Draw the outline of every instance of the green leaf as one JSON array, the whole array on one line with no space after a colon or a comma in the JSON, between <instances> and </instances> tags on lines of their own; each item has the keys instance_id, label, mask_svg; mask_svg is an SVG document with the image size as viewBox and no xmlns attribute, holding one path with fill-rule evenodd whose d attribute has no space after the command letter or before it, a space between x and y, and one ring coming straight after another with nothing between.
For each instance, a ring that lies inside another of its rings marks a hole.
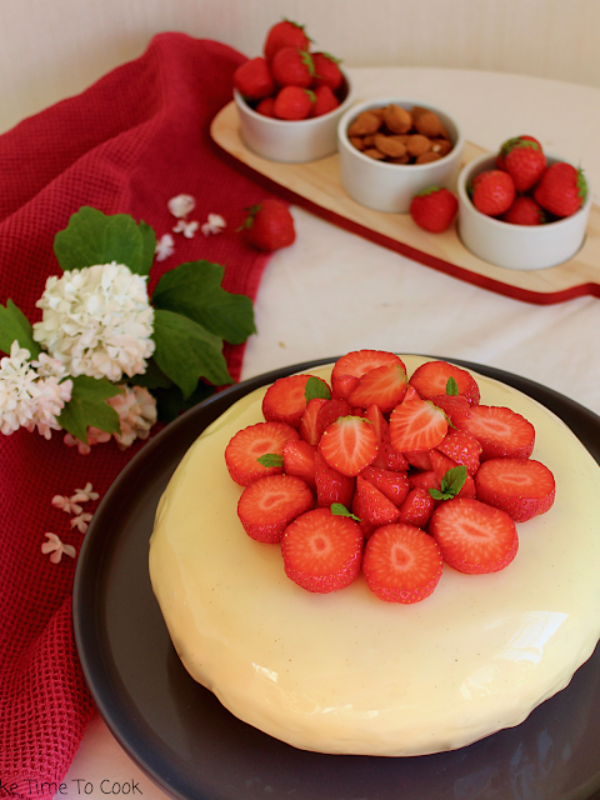
<instances>
[{"instance_id":1,"label":"green leaf","mask_svg":"<svg viewBox=\"0 0 600 800\"><path fill-rule=\"evenodd\" d=\"M202 326L185 316L168 310L155 309L153 337L155 344L154 360L161 371L181 389L184 399L189 398L194 391L201 376L214 385L219 386L234 383L228 372L226 362L222 352L222 340L208 331Z\"/></svg>"},{"instance_id":2,"label":"green leaf","mask_svg":"<svg viewBox=\"0 0 600 800\"><path fill-rule=\"evenodd\" d=\"M10 355L11 344L16 340L20 347L28 350L32 359L36 358L40 352L40 347L33 337L32 326L23 313L11 299L7 299L6 307L0 305L0 351Z\"/></svg>"},{"instance_id":3,"label":"green leaf","mask_svg":"<svg viewBox=\"0 0 600 800\"><path fill-rule=\"evenodd\" d=\"M456 497L464 485L467 477L467 471L465 465L460 465L447 471L441 481L440 490L429 488L430 496L437 500L448 500Z\"/></svg>"},{"instance_id":4,"label":"green leaf","mask_svg":"<svg viewBox=\"0 0 600 800\"><path fill-rule=\"evenodd\" d=\"M457 382L453 377L449 377L447 381L446 388L446 395L454 396L458 396L459 392Z\"/></svg>"},{"instance_id":5,"label":"green leaf","mask_svg":"<svg viewBox=\"0 0 600 800\"><path fill-rule=\"evenodd\" d=\"M173 386L173 382L160 370L153 358L147 360L147 367L145 373L132 376L127 382L130 385L135 385L149 389L158 389L156 388L168 389Z\"/></svg>"},{"instance_id":6,"label":"green leaf","mask_svg":"<svg viewBox=\"0 0 600 800\"><path fill-rule=\"evenodd\" d=\"M96 209L85 206L71 216L67 228L55 235L54 250L62 270L66 271L113 262L124 264L134 273L147 275L147 252L150 237L145 228L140 229L131 215L121 214L108 216Z\"/></svg>"},{"instance_id":7,"label":"green leaf","mask_svg":"<svg viewBox=\"0 0 600 800\"><path fill-rule=\"evenodd\" d=\"M158 419L162 422L168 423L173 421L183 412L195 406L214 394L215 388L203 382L200 382L193 393L185 400L182 393L177 386L173 385L168 389L155 389L152 393L156 400L157 404L157 411Z\"/></svg>"},{"instance_id":8,"label":"green leaf","mask_svg":"<svg viewBox=\"0 0 600 800\"><path fill-rule=\"evenodd\" d=\"M330 510L333 515L336 515L348 517L360 523L360 518L355 515L348 510L343 504L339 503L334 503L330 505Z\"/></svg>"},{"instance_id":9,"label":"green leaf","mask_svg":"<svg viewBox=\"0 0 600 800\"><path fill-rule=\"evenodd\" d=\"M140 269L138 274L145 275L149 274L153 264L155 256L156 244L157 244L155 232L146 222L140 221L138 228L142 238L142 253Z\"/></svg>"},{"instance_id":10,"label":"green leaf","mask_svg":"<svg viewBox=\"0 0 600 800\"><path fill-rule=\"evenodd\" d=\"M87 427L92 426L111 434L120 432L120 423L118 414L105 400L122 392L120 388L106 379L97 379L86 376L78 376L73 379L73 389L71 399L65 406L57 420L62 428L81 441L87 444Z\"/></svg>"},{"instance_id":11,"label":"green leaf","mask_svg":"<svg viewBox=\"0 0 600 800\"><path fill-rule=\"evenodd\" d=\"M284 463L284 459L283 455L279 454L272 453L268 453L261 456L256 460L263 466L268 467L283 467Z\"/></svg>"},{"instance_id":12,"label":"green leaf","mask_svg":"<svg viewBox=\"0 0 600 800\"><path fill-rule=\"evenodd\" d=\"M241 344L252 334L256 332L253 309L251 300L244 295L229 293L221 287L225 269L220 265L203 260L195 262L187 262L164 274L159 281L152 297L153 308L171 311L188 317L215 335L232 344Z\"/></svg>"},{"instance_id":13,"label":"green leaf","mask_svg":"<svg viewBox=\"0 0 600 800\"><path fill-rule=\"evenodd\" d=\"M316 398L327 399L331 399L331 394L326 384L314 376L311 376L307 382L305 388L305 397L307 401Z\"/></svg>"}]
</instances>

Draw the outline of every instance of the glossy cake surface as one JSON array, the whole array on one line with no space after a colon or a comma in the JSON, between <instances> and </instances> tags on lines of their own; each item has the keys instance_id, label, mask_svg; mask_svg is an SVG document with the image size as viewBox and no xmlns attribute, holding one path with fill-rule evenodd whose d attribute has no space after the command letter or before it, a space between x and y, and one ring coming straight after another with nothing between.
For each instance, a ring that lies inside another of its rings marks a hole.
<instances>
[{"instance_id":1,"label":"glossy cake surface","mask_svg":"<svg viewBox=\"0 0 600 800\"><path fill-rule=\"evenodd\" d=\"M514 561L502 572L485 575L463 575L446 566L433 596L413 605L388 604L370 593L361 575L350 587L327 595L310 594L285 576L279 545L260 544L246 536L235 511L242 489L230 479L223 451L236 431L262 420L261 403L266 387L243 398L206 429L184 457L161 500L150 547L150 577L172 640L186 669L240 719L296 747L320 752L394 756L422 755L461 747L503 728L519 724L538 705L568 684L575 670L591 655L600 635L600 468L570 430L546 408L510 387L473 373L480 387L482 404L507 406L526 417L537 429L533 457L548 465L556 479L556 501L548 513L517 525L521 547ZM402 356L410 375L425 358ZM312 370L313 374L329 379L331 367Z\"/></svg>"}]
</instances>

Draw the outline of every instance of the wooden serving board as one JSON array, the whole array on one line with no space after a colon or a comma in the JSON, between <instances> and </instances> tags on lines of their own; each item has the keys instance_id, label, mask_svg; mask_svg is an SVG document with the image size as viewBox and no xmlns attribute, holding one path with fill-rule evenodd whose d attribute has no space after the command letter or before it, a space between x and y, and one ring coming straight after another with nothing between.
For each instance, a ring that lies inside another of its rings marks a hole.
<instances>
[{"instance_id":1,"label":"wooden serving board","mask_svg":"<svg viewBox=\"0 0 600 800\"><path fill-rule=\"evenodd\" d=\"M238 169L245 171L272 191L337 225L432 268L494 292L532 303L544 305L561 302L585 295L600 296L600 208L592 204L585 243L575 257L555 267L532 271L513 270L495 266L478 258L465 248L458 235L456 225L442 234L429 234L416 226L408 214L392 214L372 210L357 203L346 194L340 183L337 154L317 161L301 164L287 164L270 161L255 154L246 147L240 136L237 110L232 100L213 120L210 133L213 140ZM485 152L474 144L466 143L463 160L464 164Z\"/></svg>"}]
</instances>

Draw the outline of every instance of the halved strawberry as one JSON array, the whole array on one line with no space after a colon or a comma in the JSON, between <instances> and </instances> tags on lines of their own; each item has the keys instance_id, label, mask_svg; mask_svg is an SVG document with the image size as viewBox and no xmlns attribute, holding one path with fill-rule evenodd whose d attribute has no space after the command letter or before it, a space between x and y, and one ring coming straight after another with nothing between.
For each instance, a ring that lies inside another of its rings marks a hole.
<instances>
[{"instance_id":1,"label":"halved strawberry","mask_svg":"<svg viewBox=\"0 0 600 800\"><path fill-rule=\"evenodd\" d=\"M391 501L398 506L402 503L408 494L409 488L407 473L378 468L371 465L363 470L360 474L367 481L377 488Z\"/></svg>"},{"instance_id":2,"label":"halved strawberry","mask_svg":"<svg viewBox=\"0 0 600 800\"><path fill-rule=\"evenodd\" d=\"M351 583L359 574L364 541L359 525L349 517L332 514L329 509L322 508L309 511L295 519L286 529L281 542L281 548L285 571L288 577L304 589L312 592L327 593L343 588Z\"/></svg>"},{"instance_id":3,"label":"halved strawberry","mask_svg":"<svg viewBox=\"0 0 600 800\"><path fill-rule=\"evenodd\" d=\"M378 441L378 452L372 466L384 469L400 472L408 470L409 465L403 454L396 450L392 445L389 430L389 425L387 421L376 404L371 404L365 411L366 418L372 422Z\"/></svg>"},{"instance_id":4,"label":"halved strawberry","mask_svg":"<svg viewBox=\"0 0 600 800\"><path fill-rule=\"evenodd\" d=\"M451 423L458 428L459 423L470 417L470 409L471 407L465 396L457 395L440 394L430 398L433 403L444 410Z\"/></svg>"},{"instance_id":5,"label":"halved strawberry","mask_svg":"<svg viewBox=\"0 0 600 800\"><path fill-rule=\"evenodd\" d=\"M333 368L331 377L332 385L332 390L335 396L347 398L358 383L347 378L360 378L369 371L390 363L400 364L405 369L405 365L397 355L386 351L370 350L351 351L338 359Z\"/></svg>"},{"instance_id":6,"label":"halved strawberry","mask_svg":"<svg viewBox=\"0 0 600 800\"><path fill-rule=\"evenodd\" d=\"M338 419L352 414L352 409L349 403L345 399L333 398L325 402L319 410L317 418L317 432L319 440L326 429Z\"/></svg>"},{"instance_id":7,"label":"halved strawberry","mask_svg":"<svg viewBox=\"0 0 600 800\"><path fill-rule=\"evenodd\" d=\"M418 450L416 451L406 451L404 455L409 465L423 471L428 471L432 470L431 454L431 450Z\"/></svg>"},{"instance_id":8,"label":"halved strawberry","mask_svg":"<svg viewBox=\"0 0 600 800\"><path fill-rule=\"evenodd\" d=\"M445 413L431 402L417 398L408 401L405 396L404 401L394 409L390 417L390 433L392 445L398 450L404 452L429 450L437 446L445 438L448 428L448 422Z\"/></svg>"},{"instance_id":9,"label":"halved strawberry","mask_svg":"<svg viewBox=\"0 0 600 800\"><path fill-rule=\"evenodd\" d=\"M410 490L406 498L400 507L400 514L399 521L408 524L423 528L427 526L435 508L435 502L427 488L421 487L417 487Z\"/></svg>"},{"instance_id":10,"label":"halved strawberry","mask_svg":"<svg viewBox=\"0 0 600 800\"><path fill-rule=\"evenodd\" d=\"M284 445L283 452L284 470L285 474L298 477L305 481L311 488L316 490L315 473L315 459L316 447L303 440L299 440L290 440Z\"/></svg>"},{"instance_id":11,"label":"halved strawberry","mask_svg":"<svg viewBox=\"0 0 600 800\"><path fill-rule=\"evenodd\" d=\"M386 601L408 604L420 601L431 595L439 581L443 570L443 563L440 550L432 537L414 526L403 524L390 524L377 529L367 541L363 558L362 569L368 586L378 597Z\"/></svg>"},{"instance_id":12,"label":"halved strawberry","mask_svg":"<svg viewBox=\"0 0 600 800\"><path fill-rule=\"evenodd\" d=\"M523 522L549 510L555 500L555 481L552 472L541 462L527 458L499 458L486 460L481 466L475 478L478 499L504 511L516 522Z\"/></svg>"},{"instance_id":13,"label":"halved strawberry","mask_svg":"<svg viewBox=\"0 0 600 800\"><path fill-rule=\"evenodd\" d=\"M471 408L471 417L460 424L459 429L472 434L479 442L482 448L481 461L491 458L507 457L512 458L528 458L533 450L535 439L535 430L533 425L521 415L506 407L480 405Z\"/></svg>"},{"instance_id":14,"label":"halved strawberry","mask_svg":"<svg viewBox=\"0 0 600 800\"><path fill-rule=\"evenodd\" d=\"M514 558L518 549L518 538L515 524L506 512L475 499L467 498L457 498L439 504L433 514L429 523L429 530L439 545L445 561L452 567L461 572L472 574L479 574L499 571L508 565Z\"/></svg>"},{"instance_id":15,"label":"halved strawberry","mask_svg":"<svg viewBox=\"0 0 600 800\"><path fill-rule=\"evenodd\" d=\"M442 360L427 362L418 367L412 375L409 382L417 391L423 399L431 399L436 396L447 394L448 380L452 379L456 382L457 394L465 397L471 406L480 402L480 394L478 385L469 372L455 365Z\"/></svg>"},{"instance_id":16,"label":"halved strawberry","mask_svg":"<svg viewBox=\"0 0 600 800\"><path fill-rule=\"evenodd\" d=\"M277 422L263 422L249 426L237 432L230 441L225 450L225 460L231 478L240 485L245 486L267 475L280 474L283 470L283 466L266 467L259 463L258 459L268 454L277 454L282 455L284 445L288 440L300 438L296 429L285 423Z\"/></svg>"},{"instance_id":17,"label":"halved strawberry","mask_svg":"<svg viewBox=\"0 0 600 800\"><path fill-rule=\"evenodd\" d=\"M315 481L317 493L317 505L320 507L329 507L334 503L339 503L343 505L347 508L351 507L352 499L355 487L355 479L351 477L343 475L334 468L329 466L319 451L317 450L314 457L315 469Z\"/></svg>"},{"instance_id":18,"label":"halved strawberry","mask_svg":"<svg viewBox=\"0 0 600 800\"><path fill-rule=\"evenodd\" d=\"M300 478L288 475L280 474L261 478L245 488L240 497L237 509L240 520L247 534L257 541L268 543L276 543L280 541L286 527L294 519L314 507L314 497L308 485Z\"/></svg>"},{"instance_id":19,"label":"halved strawberry","mask_svg":"<svg viewBox=\"0 0 600 800\"><path fill-rule=\"evenodd\" d=\"M338 419L324 431L319 444L319 449L324 458L329 465L343 474L349 476L357 476L363 468L371 464L377 455L378 445L376 434L371 423L366 419L355 416L345 416Z\"/></svg>"},{"instance_id":20,"label":"halved strawberry","mask_svg":"<svg viewBox=\"0 0 600 800\"><path fill-rule=\"evenodd\" d=\"M438 445L437 450L448 457L457 464L461 464L465 466L470 475L474 475L479 468L482 449L481 445L475 437L467 431L453 429L449 431L443 441Z\"/></svg>"},{"instance_id":21,"label":"halved strawberry","mask_svg":"<svg viewBox=\"0 0 600 800\"><path fill-rule=\"evenodd\" d=\"M329 388L326 382L319 378L306 374L287 376L279 379L269 386L264 396L262 404L262 411L266 420L284 422L296 428L300 425L301 419L307 405L306 390L307 383L311 380L321 382L323 390L330 394Z\"/></svg>"},{"instance_id":22,"label":"halved strawberry","mask_svg":"<svg viewBox=\"0 0 600 800\"><path fill-rule=\"evenodd\" d=\"M356 480L356 491L353 506L354 512L361 520L365 520L372 525L378 526L391 523L397 521L399 517L399 508L390 500L377 488L364 478L359 475Z\"/></svg>"},{"instance_id":23,"label":"halved strawberry","mask_svg":"<svg viewBox=\"0 0 600 800\"><path fill-rule=\"evenodd\" d=\"M376 404L384 414L391 412L393 408L401 402L406 392L407 384L407 376L403 364L391 363L368 371L360 378L358 384L349 396L348 401L351 406L366 408L372 404Z\"/></svg>"},{"instance_id":24,"label":"halved strawberry","mask_svg":"<svg viewBox=\"0 0 600 800\"><path fill-rule=\"evenodd\" d=\"M323 398L313 398L308 401L300 422L299 431L302 439L312 445L318 445L322 431L318 423L318 416L320 411L329 401Z\"/></svg>"}]
</instances>

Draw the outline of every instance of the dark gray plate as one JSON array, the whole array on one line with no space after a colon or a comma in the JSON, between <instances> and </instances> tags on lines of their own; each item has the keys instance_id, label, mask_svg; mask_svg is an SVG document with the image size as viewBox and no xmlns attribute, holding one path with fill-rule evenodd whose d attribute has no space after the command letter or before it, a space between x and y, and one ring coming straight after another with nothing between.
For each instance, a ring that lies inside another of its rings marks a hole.
<instances>
[{"instance_id":1,"label":"dark gray plate","mask_svg":"<svg viewBox=\"0 0 600 800\"><path fill-rule=\"evenodd\" d=\"M74 587L74 629L82 667L96 703L110 730L137 764L168 794L186 800L403 800L577 800L591 797L600 787L600 647L577 672L567 688L537 708L525 722L460 750L423 757L395 758L324 755L297 750L235 719L212 695L188 676L174 651L150 586L147 564L148 546L157 502L180 459L204 428L244 394L279 377L328 363L332 358L275 371L231 387L186 413L147 444L118 477L97 510L80 553ZM544 404L564 420L600 464L600 418L566 397L523 378L483 366L462 362L465 366L515 387Z\"/></svg>"}]
</instances>

